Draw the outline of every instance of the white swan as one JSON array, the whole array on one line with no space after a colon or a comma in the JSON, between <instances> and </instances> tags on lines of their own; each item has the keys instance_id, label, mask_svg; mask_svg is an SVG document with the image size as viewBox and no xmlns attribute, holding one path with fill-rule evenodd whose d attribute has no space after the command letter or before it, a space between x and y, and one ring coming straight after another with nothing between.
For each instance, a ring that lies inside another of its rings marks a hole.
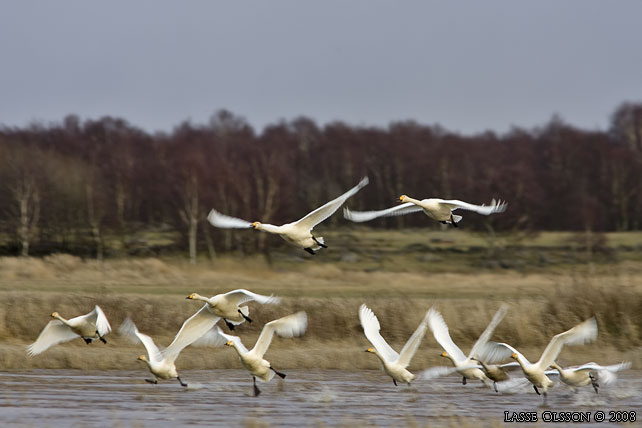
<instances>
[{"instance_id":1,"label":"white swan","mask_svg":"<svg viewBox=\"0 0 642 428\"><path fill-rule=\"evenodd\" d=\"M248 306L239 306L252 300L262 304L274 304L280 302L280 298L272 296L265 296L243 289L238 289L208 298L192 292L186 299L205 301L205 303L201 309L185 321L176 336L173 342L168 346L181 349L189 345L207 333L222 317L230 330L234 330L234 326L243 323L244 321L253 322L249 317L249 310Z\"/></svg>"},{"instance_id":2,"label":"white swan","mask_svg":"<svg viewBox=\"0 0 642 428\"><path fill-rule=\"evenodd\" d=\"M381 361L384 372L392 378L395 386L397 386L397 381L409 384L415 379L415 375L407 370L411 360L420 344L425 334L427 327L427 314L404 346L399 354L387 343L380 333L380 325L378 319L370 309L364 304L362 304L359 311L359 318L367 339L374 347L369 348L365 351L375 354Z\"/></svg>"},{"instance_id":3,"label":"white swan","mask_svg":"<svg viewBox=\"0 0 642 428\"><path fill-rule=\"evenodd\" d=\"M145 379L145 381L156 385L158 379L167 380L176 378L183 387L189 386L181 380L176 370L175 361L178 356L184 347L179 347L174 344L166 348L161 352L155 344L153 340L150 336L140 333L133 321L128 317L121 325L119 329L119 333L124 336L130 338L137 337L142 343L146 349L148 356L140 355L137 360L145 362L155 379ZM221 340L218 344L223 344Z\"/></svg>"},{"instance_id":4,"label":"white swan","mask_svg":"<svg viewBox=\"0 0 642 428\"><path fill-rule=\"evenodd\" d=\"M209 222L214 226L220 228L250 228L280 235L285 240L293 245L301 247L309 253L314 255L316 250L323 248L327 248L322 237L315 237L311 232L315 226L328 218L349 198L355 194L369 182L368 178L364 177L357 185L342 195L318 208L297 221L279 226L257 222L251 223L247 221L222 214L212 209L208 216Z\"/></svg>"},{"instance_id":5,"label":"white swan","mask_svg":"<svg viewBox=\"0 0 642 428\"><path fill-rule=\"evenodd\" d=\"M423 211L427 216L444 224L451 224L456 227L458 222L463 218L458 215L453 215L452 212L458 209L473 211L485 215L502 212L506 210L507 204L501 201L492 200L490 205L476 205L457 200L446 200L434 198L419 200L402 195L399 199L403 204L387 209L376 211L365 211L361 212L348 210L350 209L344 207L344 217L354 222L364 222L372 220L379 217L404 215L415 212Z\"/></svg>"},{"instance_id":6,"label":"white swan","mask_svg":"<svg viewBox=\"0 0 642 428\"><path fill-rule=\"evenodd\" d=\"M233 347L237 352L244 367L252 374L253 380L254 395L258 396L261 392L256 384L256 378L264 382L268 382L276 374L283 379L287 376L272 367L270 362L264 359L263 357L268 348L275 333L279 336L288 338L302 335L305 331L307 326L307 316L305 312L299 312L294 314L266 323L252 350L248 350L242 343L239 337L225 334L218 326L217 333L227 340L226 345Z\"/></svg>"},{"instance_id":7,"label":"white swan","mask_svg":"<svg viewBox=\"0 0 642 428\"><path fill-rule=\"evenodd\" d=\"M485 384L490 380L483 371L483 366L478 365L476 362L480 354L486 353L486 346L495 329L507 312L507 305L502 305L495 314L489 324L479 337L471 349L467 358L459 347L453 342L449 334L449 329L442 316L438 311L431 307L428 313L428 324L436 340L445 351L440 356L450 359L454 367L450 370L439 370L438 368L428 369L422 373L422 378L429 378L454 372L459 373L462 377L462 384L466 386L467 378L479 380Z\"/></svg>"},{"instance_id":8,"label":"white swan","mask_svg":"<svg viewBox=\"0 0 642 428\"><path fill-rule=\"evenodd\" d=\"M54 311L51 315L54 319L47 324L38 337L35 342L27 347L27 351L30 356L38 355L54 345L72 340L81 336L88 345L94 340L98 339L107 344L104 336L111 331L111 327L104 313L100 307L96 305L90 313L67 320Z\"/></svg>"},{"instance_id":9,"label":"white swan","mask_svg":"<svg viewBox=\"0 0 642 428\"><path fill-rule=\"evenodd\" d=\"M541 388L545 403L548 389L553 386L553 382L547 377L546 371L559 355L564 345L582 344L594 340L597 336L597 324L595 318L593 317L565 332L558 334L553 337L536 363L531 363L518 351L513 347L505 343L498 343L499 347L495 352L504 352L499 348L503 347L512 352L511 357L519 363L526 377L533 386L535 391L539 396Z\"/></svg>"},{"instance_id":10,"label":"white swan","mask_svg":"<svg viewBox=\"0 0 642 428\"><path fill-rule=\"evenodd\" d=\"M566 384L572 387L578 387L591 384L593 386L595 393L598 393L599 384L598 381L604 385L606 385L615 381L617 372L630 368L631 362L624 362L619 364L607 366L602 366L593 362L588 363L578 366L563 368L554 362L549 366L558 371L561 381Z\"/></svg>"}]
</instances>

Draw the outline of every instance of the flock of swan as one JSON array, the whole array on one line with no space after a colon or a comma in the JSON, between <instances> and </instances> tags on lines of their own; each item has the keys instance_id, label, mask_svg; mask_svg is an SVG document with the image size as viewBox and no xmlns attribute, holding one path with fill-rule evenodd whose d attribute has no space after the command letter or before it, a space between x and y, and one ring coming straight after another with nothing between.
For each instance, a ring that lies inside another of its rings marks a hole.
<instances>
[{"instance_id":1,"label":"flock of swan","mask_svg":"<svg viewBox=\"0 0 642 428\"><path fill-rule=\"evenodd\" d=\"M373 345L365 351L375 355L381 362L383 371L392 378L394 385L456 373L462 377L462 383L466 385L468 379L480 381L497 392L510 391L526 382L530 383L537 394L546 398L548 390L553 384L549 376L558 375L560 381L574 388L591 385L597 394L600 384L612 383L617 372L631 367L629 362L604 367L593 362L573 367L562 368L555 361L565 345L582 344L595 340L597 336L597 323L593 317L553 337L536 363L530 363L519 351L509 344L490 341L494 331L507 312L507 307L502 304L467 356L451 339L447 325L441 314L434 308L430 308L419 325L398 354L380 334L380 323L373 311L364 304L359 309L358 316L366 338ZM181 380L174 363L184 348L198 342L212 346L229 346L236 351L243 366L252 375L254 396L261 394L255 380L268 382L276 375L283 379L287 376L276 369L264 357L275 334L280 337L289 338L304 335L308 321L306 312L298 312L266 323L252 349L248 350L238 336L225 333L217 324L222 319L230 333L245 322L252 322L247 303L278 304L282 300L278 297L261 295L244 289L238 289L208 298L193 292L186 299L202 301L204 306L184 322L171 344L161 350L148 335L140 332L129 316L120 326L119 333L135 342L140 341L148 353L137 358L146 364L153 377L145 381L155 384L160 380L176 379L183 387L188 385ZM328 248L323 238L312 235L314 227L332 215L351 197L369 183L366 176L355 187L296 221L279 226L257 222L250 222L211 210L208 216L209 223L218 228L251 228L279 235L288 242L314 255L320 248ZM429 199L417 200L402 194L399 206L377 211L354 211L344 208L344 218L356 222L365 222L379 217L401 215L423 211L429 218L456 227L462 216L452 214L457 208L485 215L506 211L506 203L492 199L491 205L475 205L457 200ZM105 336L113 330L104 312L97 304L90 313L67 320L56 312L51 314L52 319L44 328L34 343L27 347L28 356L36 356L52 346L81 337L88 345L97 340L107 343ZM452 367L432 367L415 376L407 368L428 330L432 331L435 341L445 350L441 355L452 363ZM508 370L521 368L524 377L510 376ZM504 362L511 357L515 362Z\"/></svg>"}]
</instances>

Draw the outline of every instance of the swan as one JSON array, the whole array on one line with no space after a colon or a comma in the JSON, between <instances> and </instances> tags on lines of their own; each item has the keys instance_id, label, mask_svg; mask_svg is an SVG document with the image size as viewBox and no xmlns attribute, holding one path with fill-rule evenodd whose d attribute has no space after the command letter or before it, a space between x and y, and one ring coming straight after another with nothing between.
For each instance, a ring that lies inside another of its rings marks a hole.
<instances>
[{"instance_id":1,"label":"swan","mask_svg":"<svg viewBox=\"0 0 642 428\"><path fill-rule=\"evenodd\" d=\"M292 244L302 248L310 254L314 255L316 250L327 247L322 237L315 237L311 232L315 226L328 218L348 199L369 183L368 177L364 177L357 185L345 193L333 200L318 208L297 221L279 226L270 224L266 224L256 221L252 223L247 221L222 214L217 211L212 209L207 217L209 222L214 226L220 228L252 228L262 231L280 235L283 239Z\"/></svg>"},{"instance_id":2,"label":"swan","mask_svg":"<svg viewBox=\"0 0 642 428\"><path fill-rule=\"evenodd\" d=\"M111 327L104 313L100 307L96 305L90 313L67 320L61 316L58 312L53 312L50 317L55 318L47 324L38 337L35 342L27 347L28 356L34 356L43 352L52 346L65 342L70 341L78 337L82 337L86 344L90 344L94 340L98 339L106 344L104 337L111 331Z\"/></svg>"},{"instance_id":3,"label":"swan","mask_svg":"<svg viewBox=\"0 0 642 428\"><path fill-rule=\"evenodd\" d=\"M144 362L155 379L145 379L147 383L157 384L158 379L167 380L176 378L183 387L189 386L182 381L177 372L175 364L176 359L184 347L179 347L174 344L160 351L150 336L140 333L133 321L128 317L121 325L119 329L119 333L124 336L130 338L137 337L147 350L148 356L141 355L136 359Z\"/></svg>"},{"instance_id":4,"label":"swan","mask_svg":"<svg viewBox=\"0 0 642 428\"><path fill-rule=\"evenodd\" d=\"M470 360L478 362L481 366L481 370L483 371L487 378L493 381L493 385L495 392L499 392L497 386L498 381L499 383L507 381L511 378L510 377L505 369L512 367L517 367L520 365L516 362L512 362L503 364L487 364L481 359L477 357L471 357Z\"/></svg>"},{"instance_id":5,"label":"swan","mask_svg":"<svg viewBox=\"0 0 642 428\"><path fill-rule=\"evenodd\" d=\"M174 340L169 346L181 349L189 345L207 333L222 317L230 330L234 330L234 326L243 323L244 321L253 322L249 317L249 310L248 306L239 306L252 300L262 304L274 304L280 302L280 298L272 296L265 296L243 289L238 289L208 298L192 292L186 299L204 301L205 303L202 308L184 322Z\"/></svg>"},{"instance_id":6,"label":"swan","mask_svg":"<svg viewBox=\"0 0 642 428\"><path fill-rule=\"evenodd\" d=\"M439 375L447 374L454 371L458 373L462 376L462 384L466 386L467 378L473 379L477 379L486 384L489 380L483 370L483 365L481 366L476 363L479 354L485 352L487 344L495 329L507 312L507 305L502 305L495 314L489 324L474 344L470 352L468 358L452 340L449 334L448 327L440 313L432 307L428 312L429 326L436 340L444 350L441 356L449 359L454 366L452 370L429 369L421 374L423 378L428 378Z\"/></svg>"},{"instance_id":7,"label":"swan","mask_svg":"<svg viewBox=\"0 0 642 428\"><path fill-rule=\"evenodd\" d=\"M526 377L533 386L536 393L540 396L540 388L544 397L545 403L548 389L554 384L547 376L546 369L556 360L564 345L582 344L594 340L597 335L597 323L594 317L593 317L577 325L569 330L554 336L550 341L537 362L531 363L518 351L513 347L505 343L498 343L499 348L497 348L492 352L496 355L507 350L511 351L510 357L516 360L519 364ZM502 352L501 347L505 348Z\"/></svg>"},{"instance_id":8,"label":"swan","mask_svg":"<svg viewBox=\"0 0 642 428\"><path fill-rule=\"evenodd\" d=\"M380 334L380 325L378 319L370 309L364 304L361 304L359 312L359 318L366 337L373 346L365 351L374 354L381 360L383 371L392 378L395 386L397 386L397 382L403 382L408 384L415 379L415 375L407 370L411 360L419 346L427 329L428 313L424 318L415 331L406 343L399 354L387 343Z\"/></svg>"},{"instance_id":9,"label":"swan","mask_svg":"<svg viewBox=\"0 0 642 428\"><path fill-rule=\"evenodd\" d=\"M275 333L279 336L288 338L302 335L305 331L307 326L307 316L305 312L299 312L271 321L265 324L252 350L248 350L242 343L239 337L225 334L218 326L217 329L218 334L227 340L225 344L235 349L238 354L242 364L252 375L253 381L254 396L258 396L261 392L256 384L257 377L260 381L267 382L273 378L275 374L283 379L287 376L273 368L270 362L264 359L263 357L269 346Z\"/></svg>"},{"instance_id":10,"label":"swan","mask_svg":"<svg viewBox=\"0 0 642 428\"><path fill-rule=\"evenodd\" d=\"M593 362L587 363L579 366L563 368L554 362L549 366L558 371L561 381L566 384L572 387L578 387L590 384L593 386L595 393L598 393L599 381L604 385L611 383L616 379L616 373L623 370L630 368L631 362L625 362L618 364L607 366L602 366Z\"/></svg>"},{"instance_id":11,"label":"swan","mask_svg":"<svg viewBox=\"0 0 642 428\"><path fill-rule=\"evenodd\" d=\"M462 217L451 213L459 208L460 209L476 212L480 214L487 215L506 211L507 203L493 199L490 205L476 205L457 200L447 200L434 198L419 200L403 195L398 199L403 204L383 210L375 211L352 211L344 207L344 217L354 222L364 222L372 220L379 217L396 216L422 211L429 217L444 224L452 224L455 228Z\"/></svg>"}]
</instances>

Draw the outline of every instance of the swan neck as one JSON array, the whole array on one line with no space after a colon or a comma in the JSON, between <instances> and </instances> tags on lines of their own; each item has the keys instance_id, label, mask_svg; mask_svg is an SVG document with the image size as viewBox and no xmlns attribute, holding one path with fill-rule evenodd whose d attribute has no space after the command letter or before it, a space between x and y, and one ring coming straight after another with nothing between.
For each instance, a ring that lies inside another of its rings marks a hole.
<instances>
[{"instance_id":1,"label":"swan neck","mask_svg":"<svg viewBox=\"0 0 642 428\"><path fill-rule=\"evenodd\" d=\"M53 318L55 318L62 322L66 325L70 325L69 324L68 320L67 320L58 314Z\"/></svg>"},{"instance_id":2,"label":"swan neck","mask_svg":"<svg viewBox=\"0 0 642 428\"><path fill-rule=\"evenodd\" d=\"M404 202L410 202L416 205L421 205L421 201L418 200L410 197L406 197Z\"/></svg>"}]
</instances>

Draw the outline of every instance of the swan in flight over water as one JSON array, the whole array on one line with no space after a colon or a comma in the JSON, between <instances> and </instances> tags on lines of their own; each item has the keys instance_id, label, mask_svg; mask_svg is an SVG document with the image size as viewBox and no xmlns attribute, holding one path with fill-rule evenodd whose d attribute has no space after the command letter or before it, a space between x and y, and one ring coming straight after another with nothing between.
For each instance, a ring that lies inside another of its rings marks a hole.
<instances>
[{"instance_id":1,"label":"swan in flight over water","mask_svg":"<svg viewBox=\"0 0 642 428\"><path fill-rule=\"evenodd\" d=\"M359 318L366 337L373 346L365 351L375 354L381 361L384 372L392 378L395 386L397 386L397 382L409 383L415 379L415 375L407 370L411 360L420 344L426 332L428 323L428 313L424 318L415 331L406 343L399 354L387 343L380 333L380 325L378 320L372 311L364 304L362 304L359 311Z\"/></svg>"},{"instance_id":2,"label":"swan in flight over water","mask_svg":"<svg viewBox=\"0 0 642 428\"><path fill-rule=\"evenodd\" d=\"M67 320L61 316L58 312L52 312L51 317L56 319L49 322L42 331L34 343L28 346L27 349L29 356L35 356L45 351L50 347L60 343L67 342L80 337L88 344L97 339L106 344L104 337L111 331L111 327L104 313L100 307L96 305L90 313Z\"/></svg>"},{"instance_id":3,"label":"swan in flight over water","mask_svg":"<svg viewBox=\"0 0 642 428\"><path fill-rule=\"evenodd\" d=\"M357 185L342 195L320 207L295 222L284 224L279 226L256 221L252 223L241 219L222 214L217 211L212 209L207 217L209 222L214 226L220 228L252 228L262 231L279 235L288 242L303 249L312 255L321 248L327 248L323 238L314 236L311 232L315 226L328 218L352 196L369 183L368 177L364 177Z\"/></svg>"},{"instance_id":4,"label":"swan in flight over water","mask_svg":"<svg viewBox=\"0 0 642 428\"><path fill-rule=\"evenodd\" d=\"M566 384L574 388L591 384L593 386L595 393L598 393L599 383L606 385L615 381L617 377L616 373L631 368L631 362L625 362L618 364L607 366L602 366L593 362L588 363L578 366L563 368L554 362L549 366L558 371L561 381Z\"/></svg>"},{"instance_id":5,"label":"swan in flight over water","mask_svg":"<svg viewBox=\"0 0 642 428\"><path fill-rule=\"evenodd\" d=\"M423 211L428 217L444 224L452 224L455 228L462 217L458 215L454 215L452 212L458 209L466 210L476 212L483 215L487 215L504 212L507 207L507 203L493 199L490 205L476 205L458 200L446 200L437 198L433 198L420 200L414 199L403 194L398 200L403 204L383 210L375 211L352 211L344 207L344 217L354 222L364 222L372 220L376 218L403 215L411 213Z\"/></svg>"}]
</instances>

